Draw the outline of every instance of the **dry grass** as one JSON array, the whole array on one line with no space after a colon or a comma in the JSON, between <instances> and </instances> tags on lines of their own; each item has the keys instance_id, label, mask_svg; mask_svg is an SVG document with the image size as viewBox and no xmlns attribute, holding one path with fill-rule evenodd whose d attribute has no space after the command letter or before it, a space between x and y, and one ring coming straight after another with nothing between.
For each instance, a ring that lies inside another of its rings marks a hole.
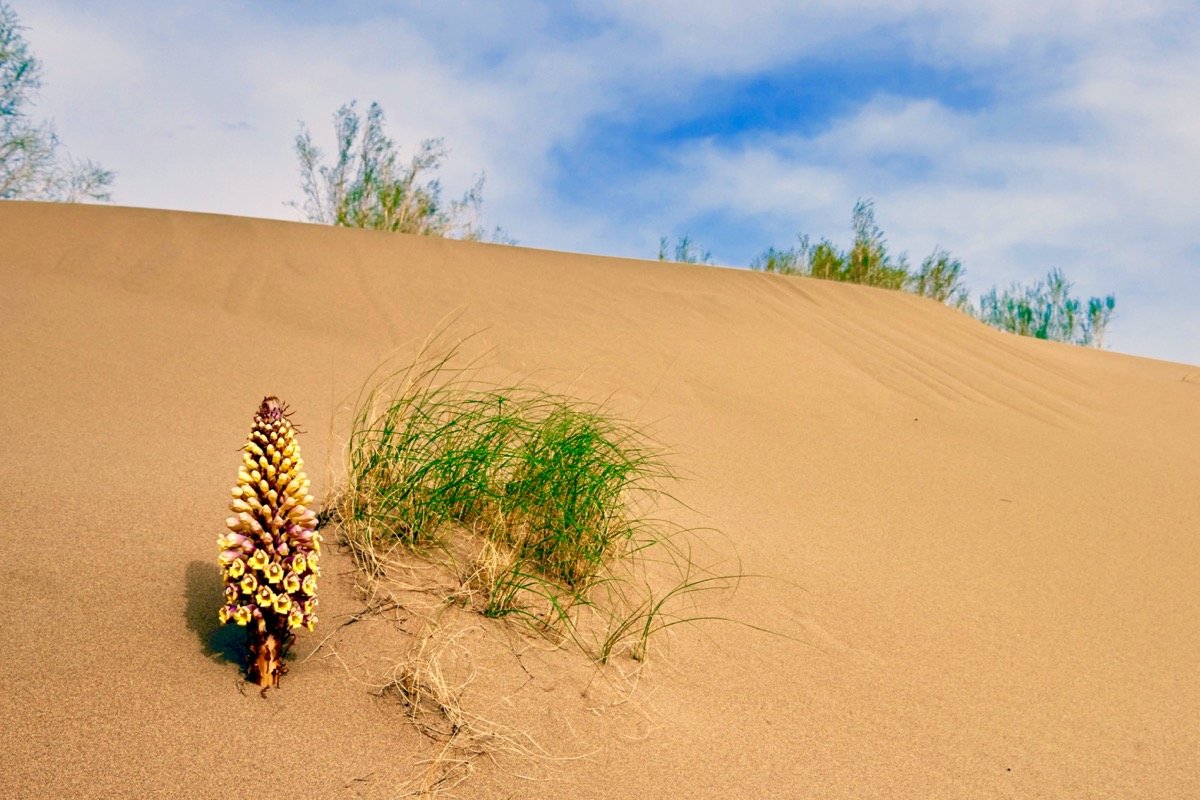
<instances>
[{"instance_id":1,"label":"dry grass","mask_svg":"<svg viewBox=\"0 0 1200 800\"><path fill-rule=\"evenodd\" d=\"M464 639L479 630L479 625L462 625L462 615L443 623L442 617L454 607L434 601L429 592L410 587L398 592L380 589L373 602L330 632L307 658L333 658L355 682L362 684L383 701L393 702L401 709L404 719L434 746L414 762L416 772L397 786L397 797L451 798L455 789L474 775L481 759L505 775L525 781L547 780L541 774L549 764L582 757L553 755L532 737L471 708L466 695L480 677ZM350 665L340 651L345 629L360 624L380 624L408 641L404 655L383 669ZM511 702L500 697L495 704L507 705Z\"/></svg>"}]
</instances>

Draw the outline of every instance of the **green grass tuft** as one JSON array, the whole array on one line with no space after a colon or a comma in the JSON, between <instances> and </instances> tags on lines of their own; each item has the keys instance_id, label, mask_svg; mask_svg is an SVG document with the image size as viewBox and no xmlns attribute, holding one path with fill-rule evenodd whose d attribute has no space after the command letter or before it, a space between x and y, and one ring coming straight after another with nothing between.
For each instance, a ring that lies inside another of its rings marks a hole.
<instances>
[{"instance_id":1,"label":"green grass tuft","mask_svg":"<svg viewBox=\"0 0 1200 800\"><path fill-rule=\"evenodd\" d=\"M602 662L623 643L640 660L653 632L688 618L667 615L663 606L692 592L730 585L734 579L699 573L688 550L675 542L685 532L643 512L664 496L660 484L672 477L661 450L631 424L613 416L601 407L523 384L499 388L474 381L475 369L453 367L454 350L442 358L427 358L370 386L359 400L350 428L347 487L336 499L334 515L355 558L371 579L380 577L398 553L445 553L461 583L455 597L491 617L515 617L571 640ZM666 592L653 589L664 570L674 581Z\"/></svg>"}]
</instances>

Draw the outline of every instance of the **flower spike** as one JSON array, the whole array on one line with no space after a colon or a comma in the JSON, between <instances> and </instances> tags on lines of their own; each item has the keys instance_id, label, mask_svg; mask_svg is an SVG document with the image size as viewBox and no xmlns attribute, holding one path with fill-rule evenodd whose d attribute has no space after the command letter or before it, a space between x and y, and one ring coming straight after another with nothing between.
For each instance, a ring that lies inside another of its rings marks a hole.
<instances>
[{"instance_id":1,"label":"flower spike","mask_svg":"<svg viewBox=\"0 0 1200 800\"><path fill-rule=\"evenodd\" d=\"M282 658L294 638L294 630L304 627L311 631L315 625L317 565L321 540L315 512L309 508L313 501L296 437L286 406L276 396L263 399L243 448L236 486L231 490L233 515L225 521L229 532L220 537L217 543L225 586L224 603L217 613L221 624L231 622L248 628L249 677L263 687L277 686L286 669Z\"/></svg>"}]
</instances>

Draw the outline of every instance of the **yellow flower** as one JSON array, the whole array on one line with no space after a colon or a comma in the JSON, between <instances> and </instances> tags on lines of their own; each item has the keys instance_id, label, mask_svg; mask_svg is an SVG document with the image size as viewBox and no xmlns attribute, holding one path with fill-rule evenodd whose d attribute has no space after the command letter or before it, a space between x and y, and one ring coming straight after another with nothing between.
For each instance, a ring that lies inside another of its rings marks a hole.
<instances>
[{"instance_id":1,"label":"yellow flower","mask_svg":"<svg viewBox=\"0 0 1200 800\"><path fill-rule=\"evenodd\" d=\"M305 622L306 630L313 631L318 620L317 615L311 615L306 618Z\"/></svg>"},{"instance_id":2,"label":"yellow flower","mask_svg":"<svg viewBox=\"0 0 1200 800\"><path fill-rule=\"evenodd\" d=\"M304 623L304 615L298 606L293 606L288 614L288 629L297 629Z\"/></svg>"},{"instance_id":3,"label":"yellow flower","mask_svg":"<svg viewBox=\"0 0 1200 800\"><path fill-rule=\"evenodd\" d=\"M251 609L247 606L242 605L238 607L233 614L234 621L240 626L246 626L252 617Z\"/></svg>"},{"instance_id":4,"label":"yellow flower","mask_svg":"<svg viewBox=\"0 0 1200 800\"><path fill-rule=\"evenodd\" d=\"M229 608L226 606L221 606L218 611L218 617L221 624L223 625L227 623L230 617Z\"/></svg>"},{"instance_id":5,"label":"yellow flower","mask_svg":"<svg viewBox=\"0 0 1200 800\"><path fill-rule=\"evenodd\" d=\"M269 608L274 604L275 596L269 586L262 584L258 588L255 600L259 607L263 609Z\"/></svg>"},{"instance_id":6,"label":"yellow flower","mask_svg":"<svg viewBox=\"0 0 1200 800\"><path fill-rule=\"evenodd\" d=\"M265 550L259 549L254 552L249 561L249 566L256 570L261 571L266 567L269 561L267 554Z\"/></svg>"},{"instance_id":7,"label":"yellow flower","mask_svg":"<svg viewBox=\"0 0 1200 800\"><path fill-rule=\"evenodd\" d=\"M307 568L313 573L319 575L319 557L318 553L314 552L307 556Z\"/></svg>"},{"instance_id":8,"label":"yellow flower","mask_svg":"<svg viewBox=\"0 0 1200 800\"><path fill-rule=\"evenodd\" d=\"M287 614L292 608L292 600L289 594L283 593L275 594L273 606L277 614Z\"/></svg>"},{"instance_id":9,"label":"yellow flower","mask_svg":"<svg viewBox=\"0 0 1200 800\"><path fill-rule=\"evenodd\" d=\"M242 576L245 571L245 562L239 559L229 563L226 569L226 574L230 580L235 580Z\"/></svg>"},{"instance_id":10,"label":"yellow flower","mask_svg":"<svg viewBox=\"0 0 1200 800\"><path fill-rule=\"evenodd\" d=\"M233 603L237 601L239 594L239 588L236 584L225 585L224 592L224 596L227 603Z\"/></svg>"},{"instance_id":11,"label":"yellow flower","mask_svg":"<svg viewBox=\"0 0 1200 800\"><path fill-rule=\"evenodd\" d=\"M305 594L310 595L315 595L317 590L317 583L315 575L311 574L305 577L302 584L302 588Z\"/></svg>"},{"instance_id":12,"label":"yellow flower","mask_svg":"<svg viewBox=\"0 0 1200 800\"><path fill-rule=\"evenodd\" d=\"M315 610L319 602L317 598L313 597L303 601L302 605L303 611L306 616L310 616L315 613Z\"/></svg>"},{"instance_id":13,"label":"yellow flower","mask_svg":"<svg viewBox=\"0 0 1200 800\"><path fill-rule=\"evenodd\" d=\"M242 593L247 594L253 594L258 587L258 582L256 576L252 573L248 573L241 579L240 586Z\"/></svg>"},{"instance_id":14,"label":"yellow flower","mask_svg":"<svg viewBox=\"0 0 1200 800\"><path fill-rule=\"evenodd\" d=\"M294 573L298 575L303 574L307 568L307 562L303 554L298 553L293 558L291 564L291 568Z\"/></svg>"},{"instance_id":15,"label":"yellow flower","mask_svg":"<svg viewBox=\"0 0 1200 800\"><path fill-rule=\"evenodd\" d=\"M299 591L301 583L300 578L294 573L288 573L283 580L283 589L290 594L293 594Z\"/></svg>"},{"instance_id":16,"label":"yellow flower","mask_svg":"<svg viewBox=\"0 0 1200 800\"><path fill-rule=\"evenodd\" d=\"M272 584L277 584L283 579L283 567L277 562L273 562L268 565L265 571L265 575L268 582Z\"/></svg>"}]
</instances>

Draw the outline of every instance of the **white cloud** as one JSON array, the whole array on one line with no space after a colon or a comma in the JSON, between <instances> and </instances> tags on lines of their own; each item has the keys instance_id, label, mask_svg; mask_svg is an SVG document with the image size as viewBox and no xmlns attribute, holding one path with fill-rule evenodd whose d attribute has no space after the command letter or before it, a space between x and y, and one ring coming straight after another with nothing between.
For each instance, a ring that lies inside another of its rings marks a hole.
<instances>
[{"instance_id":1,"label":"white cloud","mask_svg":"<svg viewBox=\"0 0 1200 800\"><path fill-rule=\"evenodd\" d=\"M1198 19L1108 18L1083 4L1021 16L1002 18L992 46L1047 31L1029 24L1044 22L1050 31L1066 31L1060 44L1074 53L1041 54L1008 70L1027 82L999 92L994 103L980 111L954 111L931 101L877 97L816 135L772 134L725 145L699 141L678 154L671 168L671 188L690 205L678 212L699 218L724 205L741 213L772 220L779 235L773 244L787 244L793 230L846 240L850 207L859 196L875 198L878 218L896 249L904 248L917 260L940 243L963 259L976 290L1017 280L1032 282L1052 267L1062 267L1083 293L1117 292L1120 317L1113 339L1120 349L1200 363L1200 326L1193 322L1200 297L1200 238L1195 221L1200 218L1200 105L1200 50L1189 45L1200 40Z\"/></svg>"}]
</instances>

